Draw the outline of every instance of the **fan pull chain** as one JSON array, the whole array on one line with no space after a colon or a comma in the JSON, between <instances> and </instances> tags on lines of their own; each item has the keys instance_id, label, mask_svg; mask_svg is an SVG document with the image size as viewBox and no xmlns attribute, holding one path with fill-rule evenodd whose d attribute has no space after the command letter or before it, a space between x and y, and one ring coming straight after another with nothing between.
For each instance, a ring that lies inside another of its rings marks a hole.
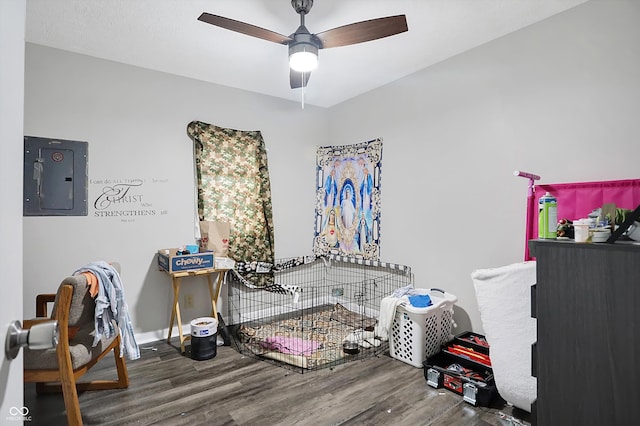
<instances>
[{"instance_id":1,"label":"fan pull chain","mask_svg":"<svg viewBox=\"0 0 640 426\"><path fill-rule=\"evenodd\" d=\"M305 73L302 73L302 78L301 97L301 106L303 110L304 108L304 98L305 80Z\"/></svg>"}]
</instances>

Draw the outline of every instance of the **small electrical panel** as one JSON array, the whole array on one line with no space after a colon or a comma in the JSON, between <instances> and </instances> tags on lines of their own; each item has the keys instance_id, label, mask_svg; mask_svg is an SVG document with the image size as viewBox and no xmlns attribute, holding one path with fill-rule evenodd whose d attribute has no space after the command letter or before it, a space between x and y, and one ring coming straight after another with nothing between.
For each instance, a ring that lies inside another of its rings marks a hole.
<instances>
[{"instance_id":1,"label":"small electrical panel","mask_svg":"<svg viewBox=\"0 0 640 426\"><path fill-rule=\"evenodd\" d=\"M24 136L24 165L23 192L24 196L23 211L23 216L87 216L88 183L87 166L87 142Z\"/></svg>"}]
</instances>

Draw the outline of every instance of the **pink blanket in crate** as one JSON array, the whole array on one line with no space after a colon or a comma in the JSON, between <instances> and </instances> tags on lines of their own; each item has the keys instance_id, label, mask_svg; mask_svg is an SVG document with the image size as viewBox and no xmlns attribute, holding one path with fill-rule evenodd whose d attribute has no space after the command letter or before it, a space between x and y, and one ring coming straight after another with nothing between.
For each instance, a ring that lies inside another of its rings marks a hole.
<instances>
[{"instance_id":1,"label":"pink blanket in crate","mask_svg":"<svg viewBox=\"0 0 640 426\"><path fill-rule=\"evenodd\" d=\"M275 350L287 354L309 356L321 346L319 342L292 337L276 336L271 337L267 337L264 342L261 343L264 348L271 350Z\"/></svg>"}]
</instances>

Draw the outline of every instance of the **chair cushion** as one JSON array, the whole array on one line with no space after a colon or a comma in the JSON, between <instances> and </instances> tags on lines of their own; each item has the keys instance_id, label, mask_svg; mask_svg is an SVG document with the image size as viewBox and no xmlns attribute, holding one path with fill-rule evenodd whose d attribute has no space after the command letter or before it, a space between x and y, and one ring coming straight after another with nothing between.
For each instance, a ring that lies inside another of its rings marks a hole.
<instances>
[{"instance_id":1,"label":"chair cushion","mask_svg":"<svg viewBox=\"0 0 640 426\"><path fill-rule=\"evenodd\" d=\"M93 359L100 355L108 345L112 343L116 336L112 336L109 338L102 338L100 342L93 348L92 345L95 333L92 323L90 328L86 327L80 328L75 336L70 342L70 350L72 365L74 370L83 366ZM24 356L24 369L31 370L54 370L58 369L57 357L55 348L43 350L30 350L25 347Z\"/></svg>"},{"instance_id":2,"label":"chair cushion","mask_svg":"<svg viewBox=\"0 0 640 426\"><path fill-rule=\"evenodd\" d=\"M80 275L71 276L64 279L61 285L68 284L73 285L73 294L70 309L68 321L69 326L77 326L81 327L86 324L95 324L95 303L89 292L89 288L87 284L87 280L85 276L80 274ZM57 292L52 312L52 317L55 316L59 300L60 292Z\"/></svg>"},{"instance_id":3,"label":"chair cushion","mask_svg":"<svg viewBox=\"0 0 640 426\"><path fill-rule=\"evenodd\" d=\"M73 286L73 294L68 322L69 326L79 326L83 328L84 324L91 323L95 324L95 303L89 292L89 288L86 277L81 274L79 274L65 278L61 284L69 284ZM57 293L52 312L52 316L55 314L58 303L59 292ZM119 262L111 262L111 264L119 273L121 269Z\"/></svg>"},{"instance_id":4,"label":"chair cushion","mask_svg":"<svg viewBox=\"0 0 640 426\"><path fill-rule=\"evenodd\" d=\"M69 343L72 363L74 370L84 365L102 353L104 349L115 339L115 335L108 338L104 338L94 347L92 346L95 334L95 303L89 292L86 277L80 274L65 278L60 286L67 284L74 286L68 321L69 327L77 327L78 331ZM56 349L38 350L32 351L25 347L24 360L24 369L45 370L58 368ZM52 313L52 318L54 317L59 304L60 291L57 292ZM115 330L119 330L116 325Z\"/></svg>"}]
</instances>

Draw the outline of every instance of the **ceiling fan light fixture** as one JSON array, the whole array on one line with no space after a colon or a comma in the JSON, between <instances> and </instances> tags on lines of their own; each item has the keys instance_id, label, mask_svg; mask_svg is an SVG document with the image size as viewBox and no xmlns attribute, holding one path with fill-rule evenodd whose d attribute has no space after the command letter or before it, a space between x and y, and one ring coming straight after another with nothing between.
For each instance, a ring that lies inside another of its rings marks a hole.
<instances>
[{"instance_id":1,"label":"ceiling fan light fixture","mask_svg":"<svg viewBox=\"0 0 640 426\"><path fill-rule=\"evenodd\" d=\"M370 41L391 36L408 31L406 16L402 15L389 16L352 23L314 34L310 33L305 24L305 16L310 12L314 0L290 0L293 8L300 17L300 24L294 33L288 36L244 22L204 12L200 16L198 20L215 26L275 43L288 46L290 71L289 73L290 85L292 89L303 88L307 85L311 72L318 66L318 50L322 49L346 46Z\"/></svg>"},{"instance_id":2,"label":"ceiling fan light fixture","mask_svg":"<svg viewBox=\"0 0 640 426\"><path fill-rule=\"evenodd\" d=\"M318 62L318 48L310 43L303 42L290 45L289 50L289 60L290 68L299 72L309 72L317 68Z\"/></svg>"}]
</instances>

